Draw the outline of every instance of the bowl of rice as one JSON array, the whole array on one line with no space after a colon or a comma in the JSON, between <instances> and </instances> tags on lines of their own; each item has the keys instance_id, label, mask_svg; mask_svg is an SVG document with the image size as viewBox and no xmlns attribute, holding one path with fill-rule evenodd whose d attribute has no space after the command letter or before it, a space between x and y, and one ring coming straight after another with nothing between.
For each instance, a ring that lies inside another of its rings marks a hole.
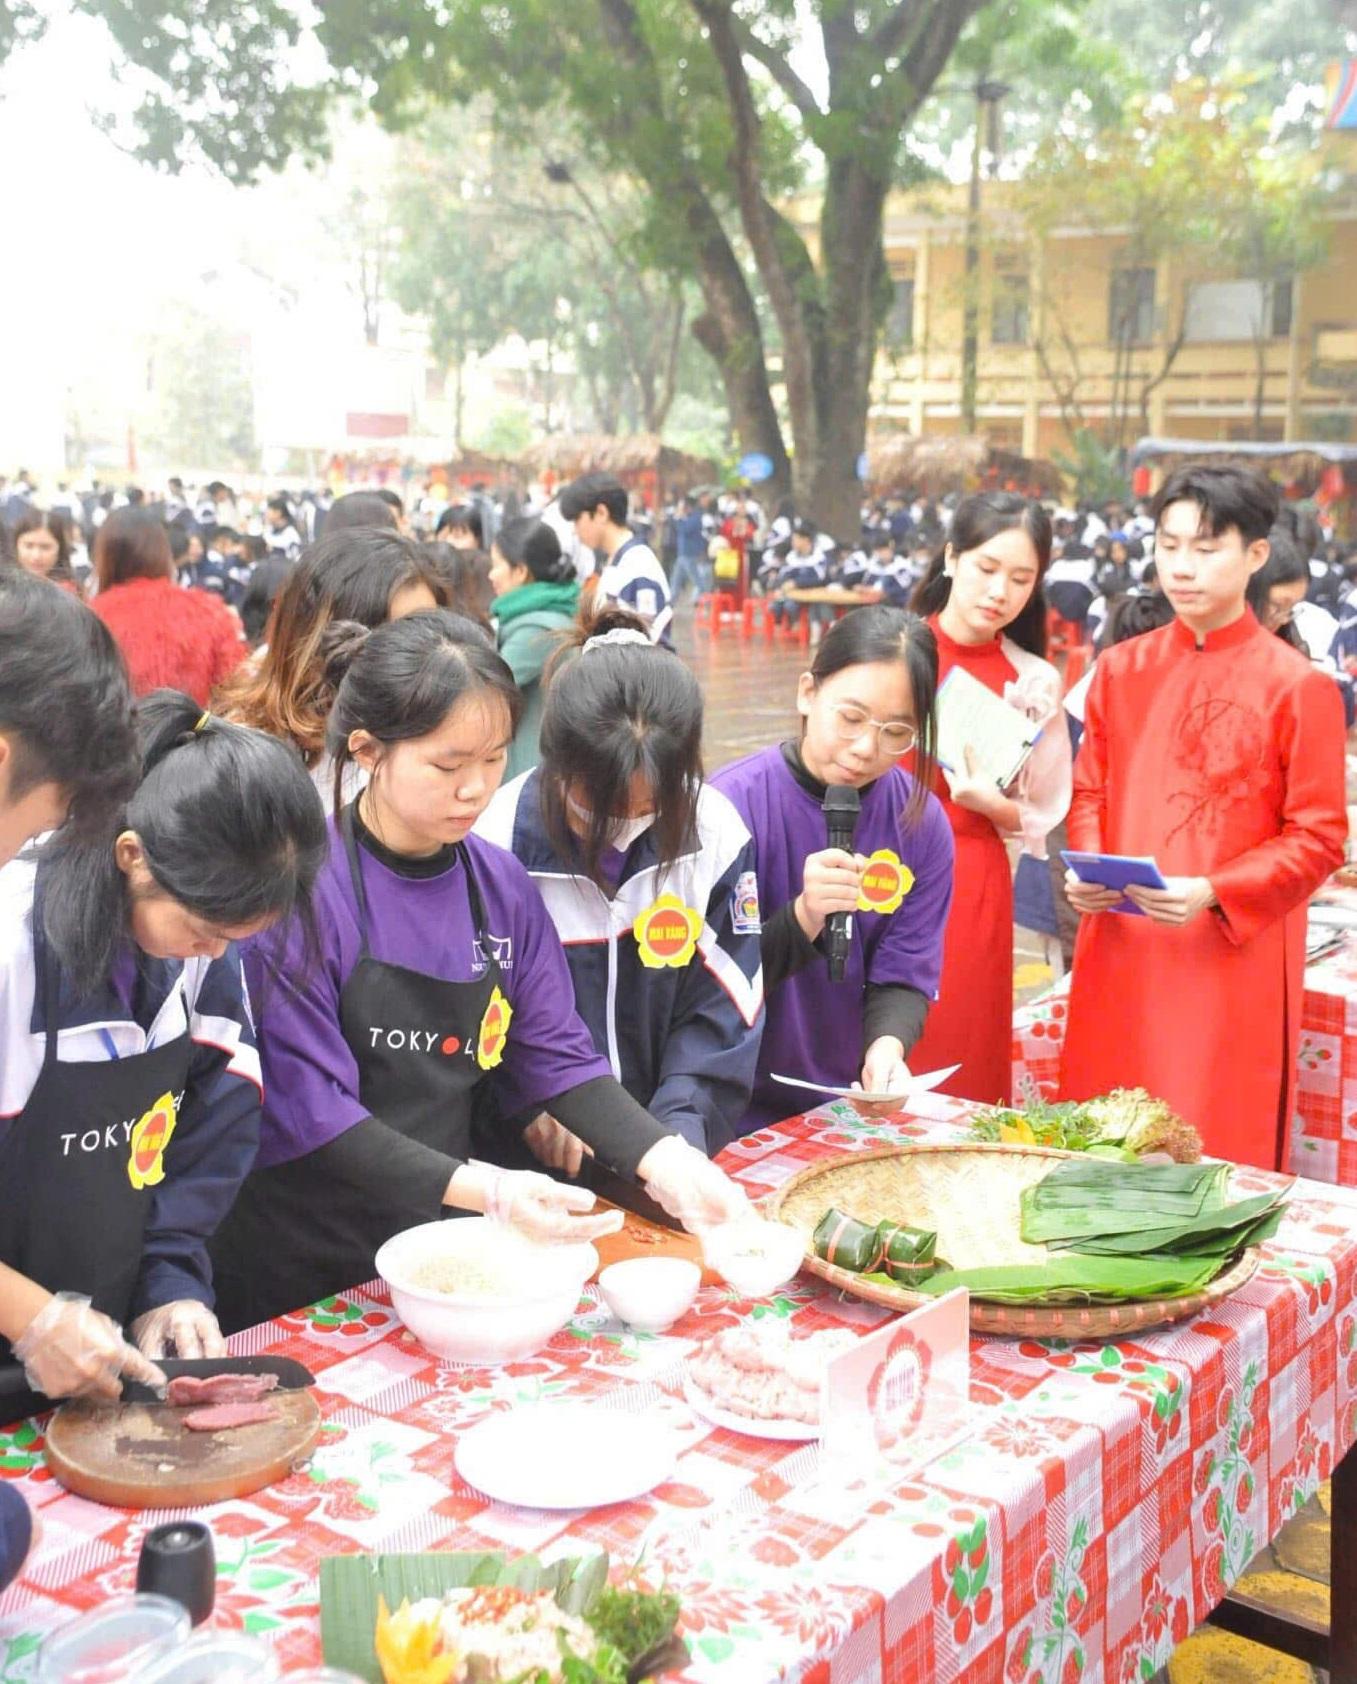
<instances>
[{"instance_id":1,"label":"bowl of rice","mask_svg":"<svg viewBox=\"0 0 1357 1684\"><path fill-rule=\"evenodd\" d=\"M420 1342L443 1360L487 1366L518 1360L540 1349L568 1320L578 1304L582 1288L598 1266L598 1256L592 1244L538 1245L481 1216L424 1223L394 1236L376 1253L376 1271L389 1287L395 1312Z\"/></svg>"}]
</instances>

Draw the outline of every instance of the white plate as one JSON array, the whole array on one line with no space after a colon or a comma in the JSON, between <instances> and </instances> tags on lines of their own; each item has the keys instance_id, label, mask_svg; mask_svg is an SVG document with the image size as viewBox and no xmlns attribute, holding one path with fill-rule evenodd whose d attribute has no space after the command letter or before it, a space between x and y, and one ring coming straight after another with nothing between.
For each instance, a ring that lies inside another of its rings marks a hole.
<instances>
[{"instance_id":1,"label":"white plate","mask_svg":"<svg viewBox=\"0 0 1357 1684\"><path fill-rule=\"evenodd\" d=\"M683 1382L685 1399L693 1409L712 1424L737 1433L764 1439L791 1442L806 1442L820 1438L820 1425L785 1419L763 1419L738 1414L724 1409L699 1387L685 1367Z\"/></svg>"},{"instance_id":2,"label":"white plate","mask_svg":"<svg viewBox=\"0 0 1357 1684\"><path fill-rule=\"evenodd\" d=\"M643 1495L672 1475L677 1455L676 1437L664 1423L649 1417L572 1402L523 1406L495 1414L460 1435L455 1455L456 1469L466 1483L495 1500L535 1509L583 1509L626 1501Z\"/></svg>"}]
</instances>

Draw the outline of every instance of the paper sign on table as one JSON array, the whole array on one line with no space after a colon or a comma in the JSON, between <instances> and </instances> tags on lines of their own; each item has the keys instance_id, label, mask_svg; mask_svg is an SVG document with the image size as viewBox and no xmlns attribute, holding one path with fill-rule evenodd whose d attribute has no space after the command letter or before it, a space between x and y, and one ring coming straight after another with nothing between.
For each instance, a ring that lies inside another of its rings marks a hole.
<instances>
[{"instance_id":1,"label":"paper sign on table","mask_svg":"<svg viewBox=\"0 0 1357 1684\"><path fill-rule=\"evenodd\" d=\"M937 759L947 776L966 774L965 749L969 746L975 754L977 774L1002 790L1016 779L1041 732L1039 726L961 667L954 667L937 692Z\"/></svg>"},{"instance_id":2,"label":"paper sign on table","mask_svg":"<svg viewBox=\"0 0 1357 1684\"><path fill-rule=\"evenodd\" d=\"M936 1458L967 1430L970 1360L969 1293L960 1287L934 1302L894 1320L859 1341L828 1364L821 1392L821 1449L823 1465L847 1477L887 1476L894 1480Z\"/></svg>"}]
</instances>

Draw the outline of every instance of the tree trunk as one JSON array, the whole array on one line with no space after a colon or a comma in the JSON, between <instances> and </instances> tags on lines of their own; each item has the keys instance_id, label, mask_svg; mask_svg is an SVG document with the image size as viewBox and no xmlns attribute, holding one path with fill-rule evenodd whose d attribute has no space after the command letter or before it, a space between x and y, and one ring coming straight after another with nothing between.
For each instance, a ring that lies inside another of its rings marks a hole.
<instances>
[{"instance_id":1,"label":"tree trunk","mask_svg":"<svg viewBox=\"0 0 1357 1684\"><path fill-rule=\"evenodd\" d=\"M464 371L465 349L461 349L458 355L455 366L454 391L454 442L459 452L462 450L464 422Z\"/></svg>"}]
</instances>

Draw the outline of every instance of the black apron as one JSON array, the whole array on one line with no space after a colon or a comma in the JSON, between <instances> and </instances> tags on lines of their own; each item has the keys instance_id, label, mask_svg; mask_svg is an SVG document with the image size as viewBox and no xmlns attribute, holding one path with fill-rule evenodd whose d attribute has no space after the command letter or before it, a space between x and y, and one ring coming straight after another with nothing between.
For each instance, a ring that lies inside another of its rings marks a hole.
<instances>
[{"instance_id":1,"label":"black apron","mask_svg":"<svg viewBox=\"0 0 1357 1684\"><path fill-rule=\"evenodd\" d=\"M485 972L472 982L450 982L407 967L378 961L370 953L368 908L350 807L339 823L358 913L361 956L339 994L341 1029L359 1069L359 1097L369 1113L402 1135L456 1159L472 1156L474 1091L502 1054L509 1013L467 848L460 849L475 937L487 961ZM228 1333L285 1314L373 1278L375 1253L391 1236L440 1213L398 1198L378 1185L356 1186L325 1173L325 1147L251 1174L211 1247L219 1320Z\"/></svg>"},{"instance_id":2,"label":"black apron","mask_svg":"<svg viewBox=\"0 0 1357 1684\"><path fill-rule=\"evenodd\" d=\"M43 1067L28 1101L0 1141L0 1260L51 1291L79 1292L121 1325L128 1320L140 1271L152 1190L166 1174L166 1145L173 1164L172 1132L194 1053L188 1030L172 1041L149 1051L107 1061L63 1062L58 1061L59 989L56 959L44 948L39 970L46 1035ZM46 1401L29 1390L4 1338L0 1338L0 1422L13 1420L46 1406Z\"/></svg>"}]
</instances>

